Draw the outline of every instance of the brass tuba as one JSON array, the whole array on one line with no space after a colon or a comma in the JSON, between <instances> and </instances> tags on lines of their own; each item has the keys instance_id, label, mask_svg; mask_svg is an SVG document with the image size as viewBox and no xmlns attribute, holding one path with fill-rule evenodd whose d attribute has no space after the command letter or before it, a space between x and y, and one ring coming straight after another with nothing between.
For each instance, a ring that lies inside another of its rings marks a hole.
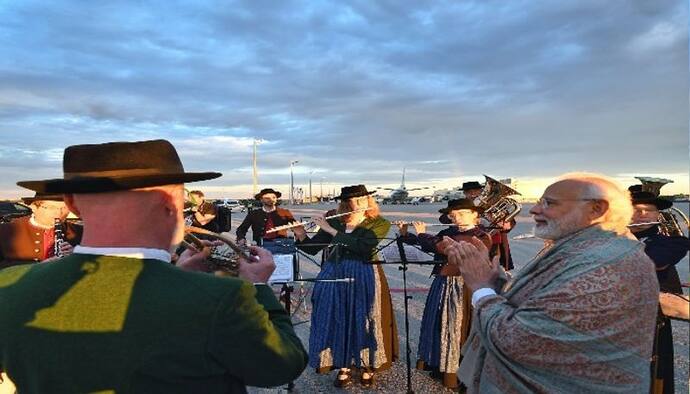
<instances>
[{"instance_id":1,"label":"brass tuba","mask_svg":"<svg viewBox=\"0 0 690 394\"><path fill-rule=\"evenodd\" d=\"M495 226L500 223L510 221L520 213L522 206L514 199L507 197L513 195L520 195L520 193L508 186L484 174L486 180L484 187L480 195L474 199L474 204L479 207L483 208L482 217L490 223L490 226Z\"/></svg>"},{"instance_id":2,"label":"brass tuba","mask_svg":"<svg viewBox=\"0 0 690 394\"><path fill-rule=\"evenodd\" d=\"M690 221L684 213L675 207L671 207L666 210L660 211L658 219L660 233L666 236L679 236L684 237L685 233L680 224L680 220L684 221L686 229L690 228ZM668 183L673 183L673 181L668 179L647 177L636 177L642 184L642 191L649 192L659 197L661 188Z\"/></svg>"}]
</instances>

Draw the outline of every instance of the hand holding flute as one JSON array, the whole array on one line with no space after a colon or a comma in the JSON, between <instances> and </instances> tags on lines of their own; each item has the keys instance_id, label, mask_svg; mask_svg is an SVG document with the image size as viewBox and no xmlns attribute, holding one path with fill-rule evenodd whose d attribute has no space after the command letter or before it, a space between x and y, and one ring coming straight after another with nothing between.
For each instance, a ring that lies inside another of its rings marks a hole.
<instances>
[{"instance_id":1,"label":"hand holding flute","mask_svg":"<svg viewBox=\"0 0 690 394\"><path fill-rule=\"evenodd\" d=\"M396 221L392 223L397 225L399 230L400 234L404 236L408 233L408 227L410 224L414 227L416 234L426 233L426 228L428 224L420 221L407 222L403 221Z\"/></svg>"},{"instance_id":2,"label":"hand holding flute","mask_svg":"<svg viewBox=\"0 0 690 394\"><path fill-rule=\"evenodd\" d=\"M312 218L311 222L320 227L320 229L332 235L336 235L337 231L328 223L327 218L322 215L318 215ZM295 236L299 241L304 241L307 237L306 231L303 225L304 224L295 222L296 223L291 223L285 226L290 226L290 228L293 232Z\"/></svg>"}]
</instances>

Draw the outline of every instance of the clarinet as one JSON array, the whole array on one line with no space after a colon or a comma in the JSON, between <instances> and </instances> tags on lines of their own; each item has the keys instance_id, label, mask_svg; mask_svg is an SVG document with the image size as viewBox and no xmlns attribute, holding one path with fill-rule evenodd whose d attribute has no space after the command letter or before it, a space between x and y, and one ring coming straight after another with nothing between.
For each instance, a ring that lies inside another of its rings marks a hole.
<instances>
[{"instance_id":1,"label":"clarinet","mask_svg":"<svg viewBox=\"0 0 690 394\"><path fill-rule=\"evenodd\" d=\"M54 227L54 256L59 258L63 257L61 250L61 246L64 241L65 243L64 225L59 218L55 218Z\"/></svg>"}]
</instances>

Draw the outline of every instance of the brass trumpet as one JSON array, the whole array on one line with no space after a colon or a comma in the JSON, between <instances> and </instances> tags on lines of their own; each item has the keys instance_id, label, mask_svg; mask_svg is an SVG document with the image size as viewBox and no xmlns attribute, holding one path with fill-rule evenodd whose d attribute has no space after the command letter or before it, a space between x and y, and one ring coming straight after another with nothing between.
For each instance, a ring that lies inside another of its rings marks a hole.
<instances>
[{"instance_id":1,"label":"brass trumpet","mask_svg":"<svg viewBox=\"0 0 690 394\"><path fill-rule=\"evenodd\" d=\"M248 262L254 261L248 253L248 248L244 248L239 246L227 236L215 233L205 229L192 226L188 226L185 230L185 237L183 243L184 247L202 250L205 246L200 239L191 233L203 234L212 239L224 242L224 244L210 247L210 256L205 260L211 270L222 276L229 276L238 277L240 260L243 259Z\"/></svg>"}]
</instances>

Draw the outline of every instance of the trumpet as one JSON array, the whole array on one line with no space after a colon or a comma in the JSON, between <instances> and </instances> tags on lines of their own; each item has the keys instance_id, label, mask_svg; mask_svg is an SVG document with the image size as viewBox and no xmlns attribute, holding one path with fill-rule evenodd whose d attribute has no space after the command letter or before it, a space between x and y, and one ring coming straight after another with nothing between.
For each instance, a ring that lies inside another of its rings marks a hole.
<instances>
[{"instance_id":1,"label":"trumpet","mask_svg":"<svg viewBox=\"0 0 690 394\"><path fill-rule=\"evenodd\" d=\"M312 219L308 221L298 222L280 226L271 229L265 232L265 234L281 231L297 227L304 226L311 224L316 224ZM373 208L362 208L351 211L343 213L336 214L324 217L325 220L344 216L349 215L355 213L367 211Z\"/></svg>"},{"instance_id":2,"label":"trumpet","mask_svg":"<svg viewBox=\"0 0 690 394\"><path fill-rule=\"evenodd\" d=\"M209 231L205 229L192 226L188 226L185 230L185 237L183 243L184 247L202 250L205 246L193 233L206 235L210 238L224 242L225 244L211 247L211 252L206 262L214 272L220 272L224 275L238 277L240 260L243 259L248 262L254 261L248 253L248 248L239 247L236 243L226 236Z\"/></svg>"}]
</instances>

